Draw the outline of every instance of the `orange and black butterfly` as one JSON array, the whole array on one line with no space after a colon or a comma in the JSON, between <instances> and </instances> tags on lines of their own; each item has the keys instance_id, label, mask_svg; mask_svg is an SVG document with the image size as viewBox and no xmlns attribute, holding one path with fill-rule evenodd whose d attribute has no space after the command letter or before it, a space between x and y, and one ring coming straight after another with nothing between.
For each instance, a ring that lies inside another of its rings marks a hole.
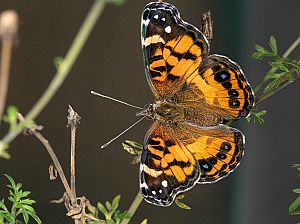
<instances>
[{"instance_id":1,"label":"orange and black butterfly","mask_svg":"<svg viewBox=\"0 0 300 224\"><path fill-rule=\"evenodd\" d=\"M196 184L213 183L225 177L237 167L243 155L245 142L243 134L238 130L225 125L226 121L237 119L247 115L253 106L254 102L254 94L239 65L224 56L214 54L209 56L209 45L207 39L197 28L181 19L178 11L173 5L163 2L154 2L146 5L142 17L141 31L142 45L147 79L156 101L137 114L153 119L154 122L145 136L140 168L140 186L142 194L146 201L161 206L167 206L172 203L176 195L191 188Z\"/></svg>"}]
</instances>

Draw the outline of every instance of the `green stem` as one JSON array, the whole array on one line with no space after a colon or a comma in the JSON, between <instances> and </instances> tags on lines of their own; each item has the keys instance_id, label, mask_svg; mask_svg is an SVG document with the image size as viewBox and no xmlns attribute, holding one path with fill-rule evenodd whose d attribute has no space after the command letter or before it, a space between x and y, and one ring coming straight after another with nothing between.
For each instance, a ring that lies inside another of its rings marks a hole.
<instances>
[{"instance_id":1,"label":"green stem","mask_svg":"<svg viewBox=\"0 0 300 224\"><path fill-rule=\"evenodd\" d=\"M121 223L122 224L128 224L131 219L135 213L137 209L143 200L142 194L139 192L138 192L128 211L129 218L127 219L123 219Z\"/></svg>"},{"instance_id":2,"label":"green stem","mask_svg":"<svg viewBox=\"0 0 300 224\"><path fill-rule=\"evenodd\" d=\"M259 105L264 101L275 94L276 93L284 88L295 81L296 79L300 78L300 74L296 73L292 73L292 79L288 80L287 80L281 84L276 88L275 88L264 94L259 97L258 98L256 101L255 107L253 108L255 108Z\"/></svg>"},{"instance_id":3,"label":"green stem","mask_svg":"<svg viewBox=\"0 0 300 224\"><path fill-rule=\"evenodd\" d=\"M102 13L106 2L105 0L96 0L92 6L86 17L64 59L61 65L59 65L57 72L49 85L38 101L35 104L25 117L24 123L30 122L30 121L35 119L45 107L49 102L62 84L69 73L83 47L85 44L99 17ZM22 131L21 127L10 131L5 135L1 141L8 144L14 140Z\"/></svg>"},{"instance_id":4,"label":"green stem","mask_svg":"<svg viewBox=\"0 0 300 224\"><path fill-rule=\"evenodd\" d=\"M300 43L300 35L290 46L285 52L282 57L283 58L285 59L286 58L297 48ZM256 87L254 91L256 94L259 91L268 80L268 78L266 74L265 76L261 81ZM272 67L267 74L269 73L273 73L277 71L278 68L274 67Z\"/></svg>"}]
</instances>

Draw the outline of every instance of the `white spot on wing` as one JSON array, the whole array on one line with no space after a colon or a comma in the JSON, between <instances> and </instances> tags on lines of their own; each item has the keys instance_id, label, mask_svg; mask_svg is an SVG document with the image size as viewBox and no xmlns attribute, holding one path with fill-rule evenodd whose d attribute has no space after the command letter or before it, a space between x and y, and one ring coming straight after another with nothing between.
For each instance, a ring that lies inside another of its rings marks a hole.
<instances>
[{"instance_id":1,"label":"white spot on wing","mask_svg":"<svg viewBox=\"0 0 300 224\"><path fill-rule=\"evenodd\" d=\"M150 19L146 19L148 20L143 20L143 24L146 26L148 26L148 25L150 21Z\"/></svg>"},{"instance_id":2,"label":"white spot on wing","mask_svg":"<svg viewBox=\"0 0 300 224\"><path fill-rule=\"evenodd\" d=\"M156 195L156 193L153 189L152 194L155 195Z\"/></svg>"},{"instance_id":3,"label":"white spot on wing","mask_svg":"<svg viewBox=\"0 0 300 224\"><path fill-rule=\"evenodd\" d=\"M162 181L162 186L165 187L169 186L168 185L167 181L165 180Z\"/></svg>"},{"instance_id":4,"label":"white spot on wing","mask_svg":"<svg viewBox=\"0 0 300 224\"><path fill-rule=\"evenodd\" d=\"M161 190L160 188L159 193L162 193L162 189Z\"/></svg>"},{"instance_id":5,"label":"white spot on wing","mask_svg":"<svg viewBox=\"0 0 300 224\"><path fill-rule=\"evenodd\" d=\"M172 30L170 26L168 26L165 28L165 32L170 33L171 33L171 29Z\"/></svg>"},{"instance_id":6,"label":"white spot on wing","mask_svg":"<svg viewBox=\"0 0 300 224\"><path fill-rule=\"evenodd\" d=\"M166 19L164 18L160 19L163 21L166 21Z\"/></svg>"},{"instance_id":7,"label":"white spot on wing","mask_svg":"<svg viewBox=\"0 0 300 224\"><path fill-rule=\"evenodd\" d=\"M156 15L154 17L155 19L159 19L157 18L160 16Z\"/></svg>"}]
</instances>

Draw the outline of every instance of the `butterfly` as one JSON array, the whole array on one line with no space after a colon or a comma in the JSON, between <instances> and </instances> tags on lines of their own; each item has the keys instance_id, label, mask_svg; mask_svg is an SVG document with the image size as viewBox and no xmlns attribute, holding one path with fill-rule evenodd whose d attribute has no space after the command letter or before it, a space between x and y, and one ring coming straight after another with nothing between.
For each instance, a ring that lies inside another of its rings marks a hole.
<instances>
[{"instance_id":1,"label":"butterfly","mask_svg":"<svg viewBox=\"0 0 300 224\"><path fill-rule=\"evenodd\" d=\"M142 14L141 31L141 36L146 76L150 87L155 98L155 102L145 107L138 115L152 119L153 123L146 135L144 140L140 166L140 189L145 200L150 203L161 206L170 206L177 195L190 189L197 184L213 183L225 177L238 166L243 155L245 142L242 132L226 125L226 122L247 116L254 104L254 94L239 65L227 57L215 54L209 55L210 47L206 37L194 26L182 20L178 11L173 5L163 2L153 2L146 5Z\"/></svg>"}]
</instances>

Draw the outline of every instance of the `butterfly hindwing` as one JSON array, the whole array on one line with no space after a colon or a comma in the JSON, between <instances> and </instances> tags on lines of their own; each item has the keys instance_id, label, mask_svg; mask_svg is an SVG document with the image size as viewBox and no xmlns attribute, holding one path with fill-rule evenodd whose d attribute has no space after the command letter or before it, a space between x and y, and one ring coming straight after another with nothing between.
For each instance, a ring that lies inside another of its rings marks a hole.
<instances>
[{"instance_id":1,"label":"butterfly hindwing","mask_svg":"<svg viewBox=\"0 0 300 224\"><path fill-rule=\"evenodd\" d=\"M195 73L203 59L208 55L209 46L205 37L197 28L183 21L180 17L178 10L173 6L167 3L153 2L155 3L149 3L145 8L142 17L142 42L146 74L147 79L156 99L172 95L179 89L188 77Z\"/></svg>"},{"instance_id":2,"label":"butterfly hindwing","mask_svg":"<svg viewBox=\"0 0 300 224\"><path fill-rule=\"evenodd\" d=\"M225 177L237 167L243 154L244 140L243 134L236 129L220 125L213 127L203 127L191 125L183 122L170 124L166 125L156 121L150 129L145 139L141 162L140 172L140 184L143 196L148 202L160 205L167 206L171 204L178 193L183 192L191 188L197 183L213 183Z\"/></svg>"},{"instance_id":3,"label":"butterfly hindwing","mask_svg":"<svg viewBox=\"0 0 300 224\"><path fill-rule=\"evenodd\" d=\"M200 170L200 176L199 183L212 183L217 181L225 177L237 167L244 153L244 137L242 133L238 130L224 125L220 125L211 127L203 127L186 124L183 124L181 130L183 135L188 139L184 144L186 148L190 151L198 162Z\"/></svg>"},{"instance_id":4,"label":"butterfly hindwing","mask_svg":"<svg viewBox=\"0 0 300 224\"><path fill-rule=\"evenodd\" d=\"M172 131L172 129L166 127L158 122L154 122L145 138L140 168L140 185L143 196L148 202L159 205L166 206L170 205L173 201L176 195L180 192L186 191L195 185L199 178L199 167L197 162L191 152L186 148L182 144L177 137L176 133Z\"/></svg>"},{"instance_id":5,"label":"butterfly hindwing","mask_svg":"<svg viewBox=\"0 0 300 224\"><path fill-rule=\"evenodd\" d=\"M241 69L240 66L231 60L224 56L218 55L209 55L206 59L200 66L197 74L195 74L187 79L185 88L196 93L199 102L207 105L201 105L208 108L213 113L217 114L226 120L236 119L247 115L253 106L254 102L254 94Z\"/></svg>"}]
</instances>

